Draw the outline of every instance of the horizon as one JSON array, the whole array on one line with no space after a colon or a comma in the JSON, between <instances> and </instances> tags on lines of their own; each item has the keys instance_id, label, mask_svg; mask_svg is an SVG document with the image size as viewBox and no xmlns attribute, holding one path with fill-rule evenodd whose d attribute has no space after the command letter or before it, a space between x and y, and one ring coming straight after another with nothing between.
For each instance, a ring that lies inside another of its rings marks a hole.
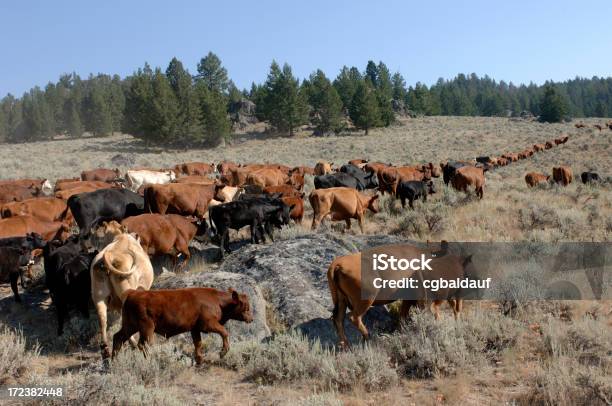
<instances>
[{"instance_id":1,"label":"horizon","mask_svg":"<svg viewBox=\"0 0 612 406\"><path fill-rule=\"evenodd\" d=\"M290 65L296 77L303 80L319 68L333 81L344 64L364 70L368 60L384 62L392 73L400 72L410 87L419 82L431 86L440 78L449 80L462 73L468 75L472 73L516 85L543 84L547 81L561 82L577 78L610 77L604 66L612 66L612 53L607 40L612 37L612 26L596 23L600 16L611 14L612 2L590 1L588 7L578 7L568 1L555 2L548 0L535 5L522 0L511 4L490 6L484 0L475 0L459 5L442 3L412 5L392 0L376 8L365 2L340 2L330 5L318 0L304 5L290 5L272 1L263 5L244 2L233 6L186 1L170 10L161 7L159 2L122 4L116 1L85 7L71 0L57 3L29 2L0 5L0 11L6 20L0 26L5 60L19 62L0 66L0 95L12 94L18 97L35 86L43 87L50 82L56 82L61 74L75 72L82 78L100 73L127 77L147 62L152 66L165 69L172 57L178 57L191 74L195 73L198 61L210 51L218 55L238 89L248 89L252 82L261 83L265 81L272 60ZM29 35L15 35L24 29L24 21L28 22ZM211 19L208 14L225 17ZM436 24L432 26L431 17L436 17Z\"/></svg>"}]
</instances>

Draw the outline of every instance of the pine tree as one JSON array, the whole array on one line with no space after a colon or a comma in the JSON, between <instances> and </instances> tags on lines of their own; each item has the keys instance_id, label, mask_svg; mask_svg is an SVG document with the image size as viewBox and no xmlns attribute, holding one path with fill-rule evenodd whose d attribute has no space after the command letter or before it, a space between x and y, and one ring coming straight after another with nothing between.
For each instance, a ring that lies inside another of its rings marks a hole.
<instances>
[{"instance_id":1,"label":"pine tree","mask_svg":"<svg viewBox=\"0 0 612 406\"><path fill-rule=\"evenodd\" d=\"M209 52L206 57L202 58L197 67L198 74L196 78L204 83L209 90L224 93L228 90L228 83L227 70L222 65L221 61L218 56L211 52Z\"/></svg>"},{"instance_id":2,"label":"pine tree","mask_svg":"<svg viewBox=\"0 0 612 406\"><path fill-rule=\"evenodd\" d=\"M315 133L320 134L324 134L331 131L338 132L342 129L342 101L336 90L329 80L321 70L317 70L315 73L311 74L309 81L305 81L307 84L305 91L307 92L308 102L312 108L311 113L311 120L315 128Z\"/></svg>"},{"instance_id":3,"label":"pine tree","mask_svg":"<svg viewBox=\"0 0 612 406\"><path fill-rule=\"evenodd\" d=\"M364 130L367 136L370 128L380 125L380 115L378 101L376 97L375 91L368 77L366 79L359 82L357 86L349 112L350 113L350 117L356 127Z\"/></svg>"},{"instance_id":4,"label":"pine tree","mask_svg":"<svg viewBox=\"0 0 612 406\"><path fill-rule=\"evenodd\" d=\"M221 92L209 89L205 82L199 82L196 89L200 111L200 117L203 127L204 136L202 140L205 145L210 146L216 146L228 139L231 129L231 123L228 116L227 109L227 98Z\"/></svg>"},{"instance_id":5,"label":"pine tree","mask_svg":"<svg viewBox=\"0 0 612 406\"><path fill-rule=\"evenodd\" d=\"M90 132L95 136L106 136L112 134L112 119L111 110L108 101L107 92L108 88L104 84L104 77L101 75L97 77L90 77L87 82L87 91L83 101L83 105L85 121L85 129Z\"/></svg>"},{"instance_id":6,"label":"pine tree","mask_svg":"<svg viewBox=\"0 0 612 406\"><path fill-rule=\"evenodd\" d=\"M402 75L397 71L392 77L391 82L392 80L392 95L393 99L399 102L404 103L407 94L406 87L406 83Z\"/></svg>"},{"instance_id":7,"label":"pine tree","mask_svg":"<svg viewBox=\"0 0 612 406\"><path fill-rule=\"evenodd\" d=\"M121 131L121 126L123 119L123 114L125 107L125 97L123 85L121 80L118 75L114 75L109 86L109 105L111 113L112 121L112 131L117 132Z\"/></svg>"},{"instance_id":8,"label":"pine tree","mask_svg":"<svg viewBox=\"0 0 612 406\"><path fill-rule=\"evenodd\" d=\"M376 68L377 75L376 82L376 95L379 105L380 121L383 126L389 126L395 119L392 102L393 98L393 89L389 70L383 62L379 62L379 64Z\"/></svg>"},{"instance_id":9,"label":"pine tree","mask_svg":"<svg viewBox=\"0 0 612 406\"><path fill-rule=\"evenodd\" d=\"M547 122L561 122L563 119L567 111L566 105L564 101L558 93L554 86L550 85L546 85L545 87L543 96L540 102L540 121Z\"/></svg>"},{"instance_id":10,"label":"pine tree","mask_svg":"<svg viewBox=\"0 0 612 406\"><path fill-rule=\"evenodd\" d=\"M39 87L35 87L22 97L23 107L23 117L24 131L22 141L30 141L50 139L54 136L54 124L52 112L48 104L43 91Z\"/></svg>"},{"instance_id":11,"label":"pine tree","mask_svg":"<svg viewBox=\"0 0 612 406\"><path fill-rule=\"evenodd\" d=\"M187 70L185 70L182 64L177 58L173 58L169 64L166 72L166 76L173 91L178 104L178 114L176 120L176 133L174 143L185 145L190 143L202 141L203 135L197 96L193 85L191 76Z\"/></svg>"},{"instance_id":12,"label":"pine tree","mask_svg":"<svg viewBox=\"0 0 612 406\"><path fill-rule=\"evenodd\" d=\"M289 136L293 136L295 128L307 122L308 116L308 107L305 96L300 89L298 80L293 76L291 67L285 63L281 71L277 63L273 61L265 86L266 90L266 96L264 100L264 109L265 115L273 126L280 131L287 131Z\"/></svg>"},{"instance_id":13,"label":"pine tree","mask_svg":"<svg viewBox=\"0 0 612 406\"><path fill-rule=\"evenodd\" d=\"M344 66L337 77L334 81L333 85L341 99L345 110L348 112L356 89L360 81L362 80L362 76L358 69L354 67L350 68Z\"/></svg>"}]
</instances>

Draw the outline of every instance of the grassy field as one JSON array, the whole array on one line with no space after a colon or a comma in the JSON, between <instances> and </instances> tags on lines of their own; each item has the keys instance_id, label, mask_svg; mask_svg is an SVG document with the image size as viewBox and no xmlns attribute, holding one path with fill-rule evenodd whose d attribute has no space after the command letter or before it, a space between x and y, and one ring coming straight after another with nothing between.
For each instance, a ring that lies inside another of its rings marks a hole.
<instances>
[{"instance_id":1,"label":"grassy field","mask_svg":"<svg viewBox=\"0 0 612 406\"><path fill-rule=\"evenodd\" d=\"M464 321L452 324L449 313L437 324L428 313L418 315L410 329L377 339L370 347L357 347L352 353L330 354L296 335L283 334L264 344L244 343L233 349L224 361L213 360L204 369L190 366L190 348L174 341L157 346L152 356L145 360L138 353L127 351L109 372L100 369L95 340L84 346L61 343L69 352L41 349L0 325L0 384L56 383L79 390L80 400L96 404L153 402L159 404L189 403L202 404L302 404L306 405L367 404L496 404L513 401L520 404L605 404L612 401L612 302L548 302L526 305L511 315L503 316L495 303L468 304ZM0 178L41 177L53 179L79 176L81 170L113 166L110 159L119 154L133 162L131 166L168 167L180 162L197 161L277 162L289 165L314 165L320 158L340 164L357 157L397 164L441 161L522 151L526 147L568 134L568 143L487 173L483 200L444 187L441 179L437 180L438 193L425 204L417 201L414 211L402 210L399 202L387 196L381 199L382 212L367 217L366 233L396 234L417 240L484 241L609 241L612 234L612 190L610 184L583 186L578 179L582 171L595 170L603 177L612 176L612 130L596 131L591 125L605 120L585 119L590 128L576 130L572 123L548 124L503 118L427 117L403 120L389 128L372 130L369 136L358 135L317 138L301 133L291 139L256 133L237 135L230 145L210 150L168 151L146 148L137 140L123 134L101 139L61 140L21 145L0 145ZM536 171L550 174L553 166L570 165L576 180L566 188L550 185L529 189L523 180L526 172ZM282 231L282 239L309 232L311 211L308 206L305 223ZM24 326L46 322L30 318L24 313L19 320ZM1 285L1 298L10 296L8 285ZM190 272L199 272L209 264L195 264ZM344 225L332 226L341 236ZM312 188L312 179L307 179L307 191Z\"/></svg>"}]
</instances>

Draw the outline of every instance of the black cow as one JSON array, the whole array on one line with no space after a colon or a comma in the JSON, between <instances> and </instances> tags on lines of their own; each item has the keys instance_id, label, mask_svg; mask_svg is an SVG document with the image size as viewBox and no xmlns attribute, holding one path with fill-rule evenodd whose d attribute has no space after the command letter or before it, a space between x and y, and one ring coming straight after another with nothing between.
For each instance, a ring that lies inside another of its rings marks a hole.
<instances>
[{"instance_id":1,"label":"black cow","mask_svg":"<svg viewBox=\"0 0 612 406\"><path fill-rule=\"evenodd\" d=\"M35 233L31 233L24 237L15 237L0 239L0 280L4 280L7 274L16 303L21 301L18 290L18 280L21 279L22 288L26 288L31 279L31 252L35 249L43 248L45 244L41 237Z\"/></svg>"},{"instance_id":2,"label":"black cow","mask_svg":"<svg viewBox=\"0 0 612 406\"><path fill-rule=\"evenodd\" d=\"M476 160L478 163L485 164L492 164L493 161L492 161L491 157L487 156L479 156L481 157L477 157Z\"/></svg>"},{"instance_id":3,"label":"black cow","mask_svg":"<svg viewBox=\"0 0 612 406\"><path fill-rule=\"evenodd\" d=\"M436 192L433 181L429 180L430 181L408 181L400 182L397 189L396 196L401 199L401 203L403 208L405 208L405 204L406 198L409 202L410 208L414 209L413 205L413 201L417 199L422 198L426 203L428 194L432 194Z\"/></svg>"},{"instance_id":4,"label":"black cow","mask_svg":"<svg viewBox=\"0 0 612 406\"><path fill-rule=\"evenodd\" d=\"M79 236L72 236L63 244L58 240L50 241L43 250L46 285L49 290L51 298L56 308L58 323L58 335L62 335L64 322L68 314L69 305L76 307L85 318L89 318L89 304L91 296L91 282L89 268L97 252L88 253L82 250Z\"/></svg>"},{"instance_id":5,"label":"black cow","mask_svg":"<svg viewBox=\"0 0 612 406\"><path fill-rule=\"evenodd\" d=\"M364 186L358 179L351 175L346 173L340 172L337 172L328 174L316 176L314 178L314 184L316 189L325 189L335 187L346 187L353 188L359 190L363 190Z\"/></svg>"},{"instance_id":6,"label":"black cow","mask_svg":"<svg viewBox=\"0 0 612 406\"><path fill-rule=\"evenodd\" d=\"M144 198L136 193L126 189L102 189L91 192L74 195L68 199L68 205L80 230L80 235L82 239L88 238L92 228L102 221L108 221L113 220L120 221L127 217L132 216L139 215L144 213Z\"/></svg>"},{"instance_id":7,"label":"black cow","mask_svg":"<svg viewBox=\"0 0 612 406\"><path fill-rule=\"evenodd\" d=\"M454 176L457 169L469 165L468 163L460 162L454 162L450 161L443 165L442 166L443 176L443 180L446 186L447 186Z\"/></svg>"},{"instance_id":8,"label":"black cow","mask_svg":"<svg viewBox=\"0 0 612 406\"><path fill-rule=\"evenodd\" d=\"M581 179L583 184L591 183L595 183L600 181L600 178L598 174L594 172L583 172L581 175Z\"/></svg>"},{"instance_id":9,"label":"black cow","mask_svg":"<svg viewBox=\"0 0 612 406\"><path fill-rule=\"evenodd\" d=\"M340 172L348 174L354 177L358 180L358 190L370 189L374 189L378 188L378 181L377 177L374 172L366 172L360 168L354 165L350 164L341 165Z\"/></svg>"},{"instance_id":10,"label":"black cow","mask_svg":"<svg viewBox=\"0 0 612 406\"><path fill-rule=\"evenodd\" d=\"M292 208L288 206L278 199L268 198L253 197L217 205L209 208L209 217L211 224L211 228L220 240L220 248L222 258L225 252L231 252L229 245L229 228L237 230L250 225L251 243L258 243L260 236L265 243L264 230L273 241L272 227L275 226L279 228L283 225L288 224L290 219L290 212Z\"/></svg>"}]
</instances>

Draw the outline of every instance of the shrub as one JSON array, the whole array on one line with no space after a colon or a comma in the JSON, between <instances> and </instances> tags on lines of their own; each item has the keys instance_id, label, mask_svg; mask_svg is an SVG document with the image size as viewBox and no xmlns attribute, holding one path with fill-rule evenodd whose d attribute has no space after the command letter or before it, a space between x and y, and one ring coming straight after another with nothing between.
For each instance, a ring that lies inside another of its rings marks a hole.
<instances>
[{"instance_id":1,"label":"shrub","mask_svg":"<svg viewBox=\"0 0 612 406\"><path fill-rule=\"evenodd\" d=\"M40 349L37 344L32 348L28 350L26 340L21 331L16 331L3 327L0 331L0 385L8 381L15 381L19 382L33 373L32 368L40 354Z\"/></svg>"}]
</instances>

